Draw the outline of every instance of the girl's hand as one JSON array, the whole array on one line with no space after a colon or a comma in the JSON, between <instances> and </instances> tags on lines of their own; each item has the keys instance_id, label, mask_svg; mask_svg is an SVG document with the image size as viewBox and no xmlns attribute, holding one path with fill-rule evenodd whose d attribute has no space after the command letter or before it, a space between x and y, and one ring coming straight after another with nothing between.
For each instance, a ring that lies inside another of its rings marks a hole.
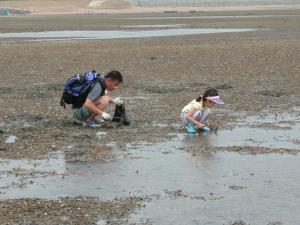
<instances>
[{"instance_id":1,"label":"girl's hand","mask_svg":"<svg viewBox=\"0 0 300 225\"><path fill-rule=\"evenodd\" d=\"M202 124L198 122L198 123L195 124L198 129L202 128L204 126Z\"/></svg>"}]
</instances>

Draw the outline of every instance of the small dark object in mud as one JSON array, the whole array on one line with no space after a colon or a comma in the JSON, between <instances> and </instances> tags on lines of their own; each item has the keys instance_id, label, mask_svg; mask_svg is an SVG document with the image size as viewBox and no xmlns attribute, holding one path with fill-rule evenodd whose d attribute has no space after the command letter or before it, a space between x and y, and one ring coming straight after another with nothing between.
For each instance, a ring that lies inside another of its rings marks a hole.
<instances>
[{"instance_id":1,"label":"small dark object in mud","mask_svg":"<svg viewBox=\"0 0 300 225\"><path fill-rule=\"evenodd\" d=\"M234 221L229 224L231 225L247 225L244 221L240 220L236 220L238 221Z\"/></svg>"},{"instance_id":2,"label":"small dark object in mud","mask_svg":"<svg viewBox=\"0 0 300 225\"><path fill-rule=\"evenodd\" d=\"M278 221L274 222L271 222L266 225L282 225L284 224Z\"/></svg>"},{"instance_id":3,"label":"small dark object in mud","mask_svg":"<svg viewBox=\"0 0 300 225\"><path fill-rule=\"evenodd\" d=\"M152 57L154 56L150 57L151 60L155 60L156 58L157 57Z\"/></svg>"},{"instance_id":4,"label":"small dark object in mud","mask_svg":"<svg viewBox=\"0 0 300 225\"><path fill-rule=\"evenodd\" d=\"M236 190L247 189L247 187L245 186L232 185L228 187L231 188L229 189Z\"/></svg>"},{"instance_id":5,"label":"small dark object in mud","mask_svg":"<svg viewBox=\"0 0 300 225\"><path fill-rule=\"evenodd\" d=\"M177 13L179 11L175 10L168 10L164 11L164 13Z\"/></svg>"},{"instance_id":6,"label":"small dark object in mud","mask_svg":"<svg viewBox=\"0 0 300 225\"><path fill-rule=\"evenodd\" d=\"M278 97L280 97L284 95L288 95L286 93L279 91L275 91L263 90L258 92L257 93L257 94L265 96Z\"/></svg>"}]
</instances>

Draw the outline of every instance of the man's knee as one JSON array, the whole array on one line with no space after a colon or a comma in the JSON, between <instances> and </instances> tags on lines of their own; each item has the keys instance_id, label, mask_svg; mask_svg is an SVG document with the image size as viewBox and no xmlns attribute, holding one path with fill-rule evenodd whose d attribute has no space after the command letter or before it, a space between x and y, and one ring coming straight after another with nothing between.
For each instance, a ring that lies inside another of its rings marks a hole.
<instances>
[{"instance_id":1,"label":"man's knee","mask_svg":"<svg viewBox=\"0 0 300 225\"><path fill-rule=\"evenodd\" d=\"M96 101L96 105L101 107L101 108L105 107L109 104L110 100L110 97L107 95L106 95L99 97L100 98Z\"/></svg>"}]
</instances>

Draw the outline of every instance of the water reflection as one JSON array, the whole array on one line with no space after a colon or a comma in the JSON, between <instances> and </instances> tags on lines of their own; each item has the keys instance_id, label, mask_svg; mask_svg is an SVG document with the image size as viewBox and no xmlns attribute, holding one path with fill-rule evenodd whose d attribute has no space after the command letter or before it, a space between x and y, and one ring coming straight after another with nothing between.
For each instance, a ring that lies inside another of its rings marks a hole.
<instances>
[{"instance_id":1,"label":"water reflection","mask_svg":"<svg viewBox=\"0 0 300 225\"><path fill-rule=\"evenodd\" d=\"M114 31L58 31L36 32L4 33L0 33L0 38L23 38L23 39L39 41L44 40L55 40L59 41L64 40L88 40L95 39L93 40L108 39L136 38L153 37L178 36L183 35L209 34L218 33L223 33L246 32L255 31L255 29L194 29L182 28L180 29L168 29L150 30L122 31L118 30Z\"/></svg>"}]
</instances>

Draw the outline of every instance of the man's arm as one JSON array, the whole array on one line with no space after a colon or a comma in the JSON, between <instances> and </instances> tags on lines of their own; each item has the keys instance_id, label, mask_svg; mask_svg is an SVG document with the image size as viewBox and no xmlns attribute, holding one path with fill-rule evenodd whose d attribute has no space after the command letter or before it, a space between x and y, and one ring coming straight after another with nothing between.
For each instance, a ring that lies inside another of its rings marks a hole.
<instances>
[{"instance_id":1,"label":"man's arm","mask_svg":"<svg viewBox=\"0 0 300 225\"><path fill-rule=\"evenodd\" d=\"M96 114L97 115L101 115L102 113L102 111L96 106L94 102L100 97L102 90L102 88L100 84L98 83L96 83L92 88L89 93L84 104L84 106L92 112Z\"/></svg>"},{"instance_id":2,"label":"man's arm","mask_svg":"<svg viewBox=\"0 0 300 225\"><path fill-rule=\"evenodd\" d=\"M102 115L103 111L102 111L98 108L97 107L94 103L93 101L92 101L88 98L87 98L84 104L84 106L92 112L96 114L97 115Z\"/></svg>"}]
</instances>

